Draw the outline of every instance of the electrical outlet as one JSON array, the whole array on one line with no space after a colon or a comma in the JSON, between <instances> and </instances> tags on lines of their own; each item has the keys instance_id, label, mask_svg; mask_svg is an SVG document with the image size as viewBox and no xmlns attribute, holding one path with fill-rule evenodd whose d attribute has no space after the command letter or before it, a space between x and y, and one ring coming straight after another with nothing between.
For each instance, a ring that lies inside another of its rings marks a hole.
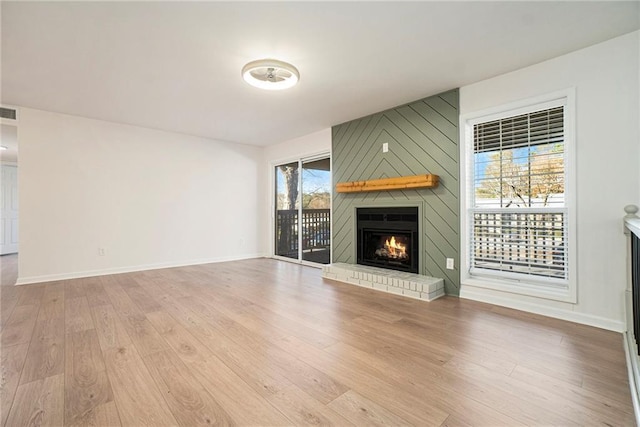
<instances>
[{"instance_id":1,"label":"electrical outlet","mask_svg":"<svg viewBox=\"0 0 640 427\"><path fill-rule=\"evenodd\" d=\"M382 147L382 151L383 153L387 153L389 150L388 143L384 142L386 143L383 143Z\"/></svg>"},{"instance_id":2,"label":"electrical outlet","mask_svg":"<svg viewBox=\"0 0 640 427\"><path fill-rule=\"evenodd\" d=\"M98 255L101 256L105 256L106 253L105 248L99 247L98 250Z\"/></svg>"},{"instance_id":3,"label":"electrical outlet","mask_svg":"<svg viewBox=\"0 0 640 427\"><path fill-rule=\"evenodd\" d=\"M454 268L454 259L452 258L447 258L446 261L446 268L450 270L453 270Z\"/></svg>"}]
</instances>

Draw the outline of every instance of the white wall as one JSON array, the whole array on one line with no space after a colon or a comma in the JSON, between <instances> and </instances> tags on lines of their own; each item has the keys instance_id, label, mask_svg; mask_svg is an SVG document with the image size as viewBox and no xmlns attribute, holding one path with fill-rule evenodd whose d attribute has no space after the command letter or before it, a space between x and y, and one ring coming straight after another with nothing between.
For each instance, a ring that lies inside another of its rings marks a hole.
<instances>
[{"instance_id":1,"label":"white wall","mask_svg":"<svg viewBox=\"0 0 640 427\"><path fill-rule=\"evenodd\" d=\"M331 128L327 128L315 133L283 142L275 145L265 147L264 156L264 164L267 169L263 183L263 197L264 209L262 217L263 221L261 225L264 231L264 238L267 243L266 252L271 255L273 254L273 215L274 209L273 202L275 183L274 167L279 164L324 153L330 153L331 149Z\"/></svg>"},{"instance_id":2,"label":"white wall","mask_svg":"<svg viewBox=\"0 0 640 427\"><path fill-rule=\"evenodd\" d=\"M262 148L219 142L207 139L23 108L20 123L20 232L19 283L26 283L114 272L261 256L264 249L264 232L260 227L257 213L263 211L260 189L265 175ZM98 256L98 247L105 248L105 256Z\"/></svg>"},{"instance_id":3,"label":"white wall","mask_svg":"<svg viewBox=\"0 0 640 427\"><path fill-rule=\"evenodd\" d=\"M330 152L331 148L331 127L317 132L277 144L265 147L265 158L268 163L283 163L293 159L311 156L321 153Z\"/></svg>"},{"instance_id":4,"label":"white wall","mask_svg":"<svg viewBox=\"0 0 640 427\"><path fill-rule=\"evenodd\" d=\"M460 88L460 113L464 115L516 101L572 87L576 87L576 128L577 179L578 303L574 304L558 302L463 285L461 296L567 319L615 330L624 330L624 292L626 285L626 242L622 230L623 207L629 203L639 204L640 178L638 161L640 157L639 104L639 31L532 66Z\"/></svg>"}]
</instances>

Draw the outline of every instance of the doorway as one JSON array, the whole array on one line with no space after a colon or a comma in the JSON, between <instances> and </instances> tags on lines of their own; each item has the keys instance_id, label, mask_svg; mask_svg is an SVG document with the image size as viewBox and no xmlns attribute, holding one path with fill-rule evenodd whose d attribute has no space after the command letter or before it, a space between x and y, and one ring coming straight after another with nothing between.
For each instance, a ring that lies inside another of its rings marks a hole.
<instances>
[{"instance_id":1,"label":"doorway","mask_svg":"<svg viewBox=\"0 0 640 427\"><path fill-rule=\"evenodd\" d=\"M0 138L0 247L0 255L14 254L18 252L18 172L18 150L17 127L9 125L2 124Z\"/></svg>"},{"instance_id":2,"label":"doorway","mask_svg":"<svg viewBox=\"0 0 640 427\"><path fill-rule=\"evenodd\" d=\"M331 164L329 155L299 160L275 166L274 256L287 259L318 264L329 264L331 259Z\"/></svg>"}]
</instances>

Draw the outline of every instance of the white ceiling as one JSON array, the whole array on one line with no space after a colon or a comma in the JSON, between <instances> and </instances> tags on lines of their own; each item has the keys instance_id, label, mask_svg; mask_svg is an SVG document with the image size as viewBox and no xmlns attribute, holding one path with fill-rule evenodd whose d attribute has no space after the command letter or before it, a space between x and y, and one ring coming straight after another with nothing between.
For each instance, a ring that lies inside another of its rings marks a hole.
<instances>
[{"instance_id":1,"label":"white ceiling","mask_svg":"<svg viewBox=\"0 0 640 427\"><path fill-rule=\"evenodd\" d=\"M2 70L2 104L17 105L255 145L268 145L304 135L353 119L532 64L639 29L640 2L385 2L61 2L1 2ZM293 63L301 73L300 85L286 92L263 92L244 83L239 75L244 63L269 56Z\"/></svg>"}]
</instances>

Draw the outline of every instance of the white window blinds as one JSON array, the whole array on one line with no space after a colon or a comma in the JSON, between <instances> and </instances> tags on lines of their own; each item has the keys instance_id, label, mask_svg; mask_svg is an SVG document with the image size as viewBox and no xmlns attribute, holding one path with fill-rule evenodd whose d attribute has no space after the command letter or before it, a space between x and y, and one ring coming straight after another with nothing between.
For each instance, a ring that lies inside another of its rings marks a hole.
<instances>
[{"instance_id":1,"label":"white window blinds","mask_svg":"<svg viewBox=\"0 0 640 427\"><path fill-rule=\"evenodd\" d=\"M536 279L547 279L564 284L568 278L567 253L567 215L565 201L564 106L560 106L475 124L473 130L473 202L469 212L471 229L470 266L471 274L505 275L520 278L524 275Z\"/></svg>"}]
</instances>

